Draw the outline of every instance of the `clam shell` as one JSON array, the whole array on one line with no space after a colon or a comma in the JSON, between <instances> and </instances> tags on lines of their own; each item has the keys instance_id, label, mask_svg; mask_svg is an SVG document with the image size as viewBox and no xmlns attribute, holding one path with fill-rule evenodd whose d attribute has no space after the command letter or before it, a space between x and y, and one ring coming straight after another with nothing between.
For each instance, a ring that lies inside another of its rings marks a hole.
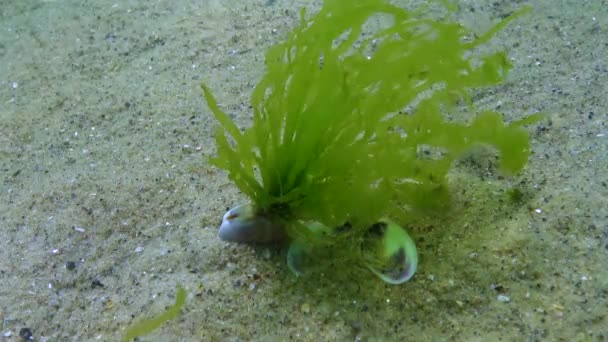
<instances>
[{"instance_id":1,"label":"clam shell","mask_svg":"<svg viewBox=\"0 0 608 342\"><path fill-rule=\"evenodd\" d=\"M251 204L243 204L235 207L226 212L222 219L218 234L219 238L226 241L246 243L252 243L267 244L281 242L286 239L286 232L283 225L280 223L258 214Z\"/></svg>"},{"instance_id":2,"label":"clam shell","mask_svg":"<svg viewBox=\"0 0 608 342\"><path fill-rule=\"evenodd\" d=\"M415 273L417 268L418 258L416 248L413 241L402 227L385 219L372 225L368 230L361 245L361 255L367 267L375 274L384 281L390 284L400 284L405 282L412 278Z\"/></svg>"}]
</instances>

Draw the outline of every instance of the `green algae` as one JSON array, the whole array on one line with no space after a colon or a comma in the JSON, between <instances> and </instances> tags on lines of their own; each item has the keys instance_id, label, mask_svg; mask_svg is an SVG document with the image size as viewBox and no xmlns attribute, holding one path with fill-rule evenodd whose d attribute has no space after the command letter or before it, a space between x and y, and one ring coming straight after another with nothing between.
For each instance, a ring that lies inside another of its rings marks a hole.
<instances>
[{"instance_id":1,"label":"green algae","mask_svg":"<svg viewBox=\"0 0 608 342\"><path fill-rule=\"evenodd\" d=\"M337 1L327 0L317 14L308 19L302 10L300 24L284 41L270 48L266 54L266 73L255 88L252 97L253 125L242 132L218 106L209 88L202 83L203 93L211 110L220 124L216 132L217 155L211 163L228 171L229 178L251 199L259 214L284 222L289 238L300 242L298 246L326 245L358 251L358 245L368 228L383 217L404 220L418 212L444 207L450 201L446 176L455 160L478 144L488 146L499 152L501 172L515 174L525 166L530 153L528 133L522 126L540 119L536 114L512 123L504 123L501 112L487 111L477 113L467 124L448 120L444 116L465 104L471 113L476 112L468 94L471 89L499 84L505 80L511 67L505 51L481 54L478 49L513 20L529 10L525 8L502 20L479 37L459 23L444 18L440 20L426 16L424 9L412 12L380 0ZM379 16L389 18L390 23L370 33L365 26ZM319 234L305 222L321 223L325 227L339 227L336 232ZM350 228L347 234L342 233L346 222ZM445 3L448 14L455 8Z\"/></svg>"},{"instance_id":2,"label":"green algae","mask_svg":"<svg viewBox=\"0 0 608 342\"><path fill-rule=\"evenodd\" d=\"M176 295L176 300L174 305L170 307L164 312L158 316L140 321L129 328L127 330L123 336L122 341L125 342L130 341L139 336L146 335L162 326L162 325L178 316L182 307L185 303L187 293L183 287L179 286L178 285Z\"/></svg>"}]
</instances>

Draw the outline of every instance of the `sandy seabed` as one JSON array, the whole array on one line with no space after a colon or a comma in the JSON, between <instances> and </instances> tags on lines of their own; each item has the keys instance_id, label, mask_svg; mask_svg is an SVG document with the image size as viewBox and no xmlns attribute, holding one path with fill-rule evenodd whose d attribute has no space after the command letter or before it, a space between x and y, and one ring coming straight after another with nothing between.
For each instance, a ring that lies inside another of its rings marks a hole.
<instances>
[{"instance_id":1,"label":"sandy seabed","mask_svg":"<svg viewBox=\"0 0 608 342\"><path fill-rule=\"evenodd\" d=\"M0 0L0 312L2 341L17 341L31 337L37 341L117 341L132 323L159 313L175 301L176 283L184 286L189 296L180 316L140 340L161 341L379 341L608 341L608 48L608 3L600 0L462 1L457 20L481 32L518 7L532 5L533 12L509 25L491 44L508 50L514 67L507 83L474 94L477 107L502 111L508 121L544 111L548 118L530 128L533 153L525 170L517 177L503 178L494 171L491 163L462 161L450 176L456 210L448 217L430 219L413 228L420 254L419 273L408 283L398 286L385 285L361 267L321 270L301 280L289 273L284 263L284 250L224 243L216 238L218 222L226 209L247 200L228 180L225 173L207 164L214 151L214 121L197 85L203 79L211 86L220 104L243 128L251 121L250 93L264 71L263 59L266 48L282 39L298 21L299 7L316 12L322 2L275 0L134 1ZM522 202L509 203L507 191L514 187L523 190Z\"/></svg>"}]
</instances>

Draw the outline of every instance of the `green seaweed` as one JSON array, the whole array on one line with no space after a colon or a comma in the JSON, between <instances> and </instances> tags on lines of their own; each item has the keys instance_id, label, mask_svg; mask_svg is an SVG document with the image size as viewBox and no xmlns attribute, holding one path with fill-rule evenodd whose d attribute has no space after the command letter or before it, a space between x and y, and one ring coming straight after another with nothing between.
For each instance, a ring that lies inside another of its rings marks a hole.
<instances>
[{"instance_id":1,"label":"green seaweed","mask_svg":"<svg viewBox=\"0 0 608 342\"><path fill-rule=\"evenodd\" d=\"M139 336L145 335L157 329L167 322L173 319L179 315L181 309L185 303L187 293L184 288L178 285L176 295L176 300L174 305L170 307L164 312L158 316L141 321L131 326L124 334L122 340L124 342L130 341Z\"/></svg>"},{"instance_id":2,"label":"green seaweed","mask_svg":"<svg viewBox=\"0 0 608 342\"><path fill-rule=\"evenodd\" d=\"M307 20L303 10L300 23L283 42L269 48L266 54L266 72L252 93L253 124L242 132L218 106L209 88L202 83L203 93L212 112L220 124L216 132L217 156L210 161L228 172L229 178L250 198L259 214L283 222L291 240L299 241L296 257L302 248L321 245L358 250L358 244L368 228L383 217L404 220L414 213L446 206L449 198L446 176L454 161L477 144L493 147L500 155L500 169L506 173L516 173L524 167L530 153L528 133L522 126L539 119L534 115L516 122L505 123L499 112L483 111L466 124L445 119L446 114L462 111L463 104L471 112L476 111L469 97L469 89L494 85L504 81L511 67L505 51L481 53L479 48L510 22L530 9L524 7L479 36L448 17L455 7L444 1L447 17L439 19L427 16L424 8L412 12L380 0L326 0L321 10ZM348 234L319 234L305 222L315 222L327 227L350 227ZM369 24L385 22L380 28L369 32Z\"/></svg>"}]
</instances>

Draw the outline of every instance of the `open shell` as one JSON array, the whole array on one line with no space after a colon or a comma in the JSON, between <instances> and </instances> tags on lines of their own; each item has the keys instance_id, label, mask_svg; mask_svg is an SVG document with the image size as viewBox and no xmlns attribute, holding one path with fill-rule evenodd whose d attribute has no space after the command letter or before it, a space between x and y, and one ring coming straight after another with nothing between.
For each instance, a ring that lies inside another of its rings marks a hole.
<instances>
[{"instance_id":1,"label":"open shell","mask_svg":"<svg viewBox=\"0 0 608 342\"><path fill-rule=\"evenodd\" d=\"M362 257L366 265L370 270L384 281L391 284L400 284L409 280L415 273L417 268L418 258L416 248L413 241L402 227L390 221L384 220L374 224L368 229L361 245L361 251Z\"/></svg>"}]
</instances>

